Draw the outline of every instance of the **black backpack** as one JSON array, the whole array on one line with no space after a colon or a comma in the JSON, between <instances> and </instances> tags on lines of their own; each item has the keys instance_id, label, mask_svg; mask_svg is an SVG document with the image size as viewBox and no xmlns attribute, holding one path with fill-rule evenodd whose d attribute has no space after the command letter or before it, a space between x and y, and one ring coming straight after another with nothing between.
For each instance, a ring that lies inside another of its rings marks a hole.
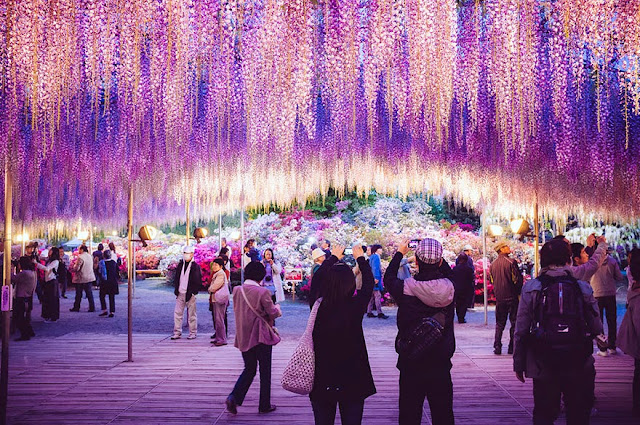
<instances>
[{"instance_id":1,"label":"black backpack","mask_svg":"<svg viewBox=\"0 0 640 425\"><path fill-rule=\"evenodd\" d=\"M561 368L582 365L581 361L586 359L592 353L592 343L589 337L585 313L585 304L582 291L577 280L568 273L562 276L554 276L542 275L538 277L542 285L535 307L535 321L532 331L535 343L534 348L541 360L549 366Z\"/></svg>"}]
</instances>

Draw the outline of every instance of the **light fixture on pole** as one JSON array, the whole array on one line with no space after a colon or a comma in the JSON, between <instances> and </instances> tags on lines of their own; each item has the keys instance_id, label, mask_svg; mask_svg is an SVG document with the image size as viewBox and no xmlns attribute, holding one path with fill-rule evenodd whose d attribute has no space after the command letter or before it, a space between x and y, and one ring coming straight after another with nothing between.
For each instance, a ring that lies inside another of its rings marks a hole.
<instances>
[{"instance_id":1,"label":"light fixture on pole","mask_svg":"<svg viewBox=\"0 0 640 425\"><path fill-rule=\"evenodd\" d=\"M143 247L147 247L147 241L155 239L157 235L158 231L155 227L148 225L143 225L140 229L137 236L141 239L130 240L133 242L141 242Z\"/></svg>"},{"instance_id":2,"label":"light fixture on pole","mask_svg":"<svg viewBox=\"0 0 640 425\"><path fill-rule=\"evenodd\" d=\"M208 234L208 229L203 227L196 227L198 228L194 229L193 236L196 241L196 243L200 244L201 239L205 238Z\"/></svg>"},{"instance_id":3,"label":"light fixture on pole","mask_svg":"<svg viewBox=\"0 0 640 425\"><path fill-rule=\"evenodd\" d=\"M489 235L494 237L501 236L502 236L504 231L503 230L502 226L494 224L488 226L488 231Z\"/></svg>"},{"instance_id":4,"label":"light fixture on pole","mask_svg":"<svg viewBox=\"0 0 640 425\"><path fill-rule=\"evenodd\" d=\"M78 231L77 238L78 239L83 241L83 244L89 237L89 231L85 230L83 231Z\"/></svg>"},{"instance_id":5,"label":"light fixture on pole","mask_svg":"<svg viewBox=\"0 0 640 425\"><path fill-rule=\"evenodd\" d=\"M526 235L528 234L530 230L530 226L527 220L526 220L522 218L518 218L520 219L515 219L511 221L510 226L512 233L520 235Z\"/></svg>"}]
</instances>

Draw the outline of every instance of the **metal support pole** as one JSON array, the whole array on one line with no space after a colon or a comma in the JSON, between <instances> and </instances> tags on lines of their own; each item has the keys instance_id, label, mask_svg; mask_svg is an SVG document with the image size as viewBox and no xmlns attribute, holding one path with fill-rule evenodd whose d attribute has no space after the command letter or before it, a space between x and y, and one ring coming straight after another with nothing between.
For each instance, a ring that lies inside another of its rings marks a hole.
<instances>
[{"instance_id":1,"label":"metal support pole","mask_svg":"<svg viewBox=\"0 0 640 425\"><path fill-rule=\"evenodd\" d=\"M245 267L244 260L244 248L245 242L244 238L245 238L244 228L245 224L244 221L245 209L243 204L241 211L241 248L240 246L241 259L240 264L241 262L241 284L245 283L244 282L244 265Z\"/></svg>"},{"instance_id":2,"label":"metal support pole","mask_svg":"<svg viewBox=\"0 0 640 425\"><path fill-rule=\"evenodd\" d=\"M482 241L483 263L483 283L484 313L485 325L488 325L488 305L487 270L487 254L486 231L486 214L483 212L481 216L482 230Z\"/></svg>"},{"instance_id":3,"label":"metal support pole","mask_svg":"<svg viewBox=\"0 0 640 425\"><path fill-rule=\"evenodd\" d=\"M137 268L135 259L137 246L133 244L133 258L132 265L133 269L132 280L132 295L134 299L135 297L135 291L137 279ZM135 227L133 222L132 220L131 224L132 232L132 237L133 235L133 229L135 229ZM132 219L133 220L133 216Z\"/></svg>"},{"instance_id":4,"label":"metal support pole","mask_svg":"<svg viewBox=\"0 0 640 425\"><path fill-rule=\"evenodd\" d=\"M22 223L22 233L21 238L22 242L21 247L21 256L24 256L25 254L26 246L25 235L25 231L24 220Z\"/></svg>"},{"instance_id":5,"label":"metal support pole","mask_svg":"<svg viewBox=\"0 0 640 425\"><path fill-rule=\"evenodd\" d=\"M538 206L537 191L534 194L534 210L533 215L534 215L533 219L534 223L534 266L533 277L537 277L540 268L539 255L539 225Z\"/></svg>"},{"instance_id":6,"label":"metal support pole","mask_svg":"<svg viewBox=\"0 0 640 425\"><path fill-rule=\"evenodd\" d=\"M223 213L219 212L218 222L219 242L219 252L222 247L221 245L222 243L222 214ZM230 258L230 253L229 256Z\"/></svg>"},{"instance_id":7,"label":"metal support pole","mask_svg":"<svg viewBox=\"0 0 640 425\"><path fill-rule=\"evenodd\" d=\"M11 256L12 234L12 188L13 184L11 174L9 170L8 161L5 161L5 166L4 175L5 183L4 187L5 195L4 205L5 209L4 240L3 275L3 292L8 289L11 290ZM9 357L10 319L11 312L7 309L7 311L2 311L2 344L1 361L0 384L0 424L5 425L7 422L7 414L8 377Z\"/></svg>"},{"instance_id":8,"label":"metal support pole","mask_svg":"<svg viewBox=\"0 0 640 425\"><path fill-rule=\"evenodd\" d=\"M190 210L190 203L188 198L187 197L186 204L186 245L189 246L190 240Z\"/></svg>"},{"instance_id":9,"label":"metal support pole","mask_svg":"<svg viewBox=\"0 0 640 425\"><path fill-rule=\"evenodd\" d=\"M132 343L132 311L133 281L136 277L133 275L134 269L134 263L135 261L133 247L133 230L132 226L133 214L133 187L130 187L128 209L128 225L127 223L128 234L128 305L127 319L128 323L128 355L127 362L133 362Z\"/></svg>"},{"instance_id":10,"label":"metal support pole","mask_svg":"<svg viewBox=\"0 0 640 425\"><path fill-rule=\"evenodd\" d=\"M89 252L92 256L93 254L93 227L91 223L89 223Z\"/></svg>"}]
</instances>

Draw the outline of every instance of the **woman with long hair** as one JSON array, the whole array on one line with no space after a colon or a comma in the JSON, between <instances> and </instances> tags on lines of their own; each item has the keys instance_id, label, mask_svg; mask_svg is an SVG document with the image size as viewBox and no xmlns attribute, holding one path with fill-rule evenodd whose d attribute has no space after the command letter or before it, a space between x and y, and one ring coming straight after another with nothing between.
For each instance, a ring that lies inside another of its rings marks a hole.
<instances>
[{"instance_id":1,"label":"woman with long hair","mask_svg":"<svg viewBox=\"0 0 640 425\"><path fill-rule=\"evenodd\" d=\"M360 245L353 246L353 254L362 275L362 288L356 292L356 283L354 274L350 266L341 261L345 247L334 245L330 258L321 265L323 279L322 285L319 289L321 299L313 332L313 340L315 356L315 372L314 385L310 395L316 425L334 424L337 406L340 411L342 425L361 425L365 399L377 392L373 381L362 326L362 321L373 290L374 280L371 268L364 257L364 252Z\"/></svg>"},{"instance_id":2,"label":"woman with long hair","mask_svg":"<svg viewBox=\"0 0 640 425\"><path fill-rule=\"evenodd\" d=\"M634 375L632 387L633 400L632 405L632 411L635 417L640 417L640 248L634 248L629 255L629 265L628 270L631 274L630 279L633 282L627 296L628 307L619 329L618 336L618 345L621 350L634 358Z\"/></svg>"},{"instance_id":3,"label":"woman with long hair","mask_svg":"<svg viewBox=\"0 0 640 425\"><path fill-rule=\"evenodd\" d=\"M281 277L282 267L275 259L273 251L271 248L267 248L263 253L263 258L262 262L265 267L266 274L262 284L272 293L272 300L275 304L284 301L284 294Z\"/></svg>"},{"instance_id":4,"label":"woman with long hair","mask_svg":"<svg viewBox=\"0 0 640 425\"><path fill-rule=\"evenodd\" d=\"M37 268L44 271L45 273L43 289L42 308L41 317L48 323L57 321L59 317L59 288L57 276L60 263L60 257L58 247L51 247L49 250L46 265L42 265L41 263L35 262Z\"/></svg>"}]
</instances>

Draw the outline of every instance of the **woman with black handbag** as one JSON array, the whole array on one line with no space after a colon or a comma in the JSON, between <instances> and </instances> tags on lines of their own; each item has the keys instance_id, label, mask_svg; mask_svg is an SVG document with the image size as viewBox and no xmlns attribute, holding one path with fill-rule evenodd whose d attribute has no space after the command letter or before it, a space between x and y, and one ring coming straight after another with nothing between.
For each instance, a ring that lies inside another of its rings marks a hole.
<instances>
[{"instance_id":1,"label":"woman with black handbag","mask_svg":"<svg viewBox=\"0 0 640 425\"><path fill-rule=\"evenodd\" d=\"M344 254L344 247L337 245L333 247L331 256L320 267L318 276L323 276L319 292L322 298L315 322L313 334L313 343L315 358L315 370L313 386L310 396L316 425L334 425L337 407L340 411L342 425L361 425L365 399L377 392L371 372L362 326L362 321L373 292L374 279L371 267L364 257L363 247L359 243L353 247L353 255L357 262L362 278L362 288L356 292L356 281L351 267L341 260Z\"/></svg>"},{"instance_id":2,"label":"woman with black handbag","mask_svg":"<svg viewBox=\"0 0 640 425\"><path fill-rule=\"evenodd\" d=\"M34 262L37 268L44 271L45 275L43 288L42 309L41 317L44 318L45 323L48 323L57 321L59 317L59 286L57 278L58 270L60 263L59 251L57 247L51 247L49 250L47 264L43 265L37 262Z\"/></svg>"}]
</instances>

